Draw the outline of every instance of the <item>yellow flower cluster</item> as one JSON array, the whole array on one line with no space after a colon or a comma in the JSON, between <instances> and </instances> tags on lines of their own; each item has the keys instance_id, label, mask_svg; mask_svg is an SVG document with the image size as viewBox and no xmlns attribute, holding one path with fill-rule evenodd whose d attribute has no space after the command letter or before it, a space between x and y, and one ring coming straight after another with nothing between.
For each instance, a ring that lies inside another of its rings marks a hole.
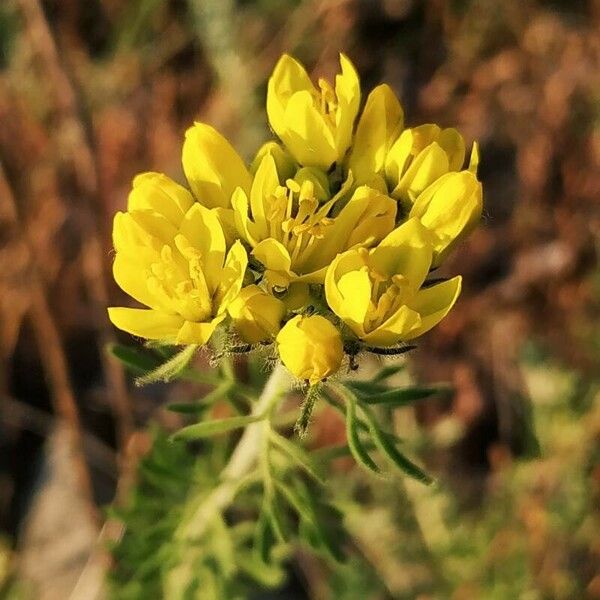
<instances>
[{"instance_id":1,"label":"yellow flower cluster","mask_svg":"<svg viewBox=\"0 0 600 600\"><path fill-rule=\"evenodd\" d=\"M428 284L429 271L439 266L452 248L478 223L482 208L482 187L477 178L478 151L475 143L465 169L465 142L457 130L430 124L405 129L401 105L388 85L380 85L369 94L360 117L360 82L350 59L340 55L341 72L333 85L321 78L315 87L301 63L285 54L277 64L268 83L267 110L270 125L280 140L265 143L248 166L221 134L207 124L197 123L186 132L182 155L183 167L191 192L162 174L146 173L135 177L126 212L116 214L113 229L115 282L128 294L148 308L109 308L109 317L118 328L143 338L174 344L206 344L218 326L227 327L249 345L274 344L282 361L295 376L313 385L339 370L346 354L393 348L430 330L450 311L460 292L461 277Z\"/></svg>"}]
</instances>

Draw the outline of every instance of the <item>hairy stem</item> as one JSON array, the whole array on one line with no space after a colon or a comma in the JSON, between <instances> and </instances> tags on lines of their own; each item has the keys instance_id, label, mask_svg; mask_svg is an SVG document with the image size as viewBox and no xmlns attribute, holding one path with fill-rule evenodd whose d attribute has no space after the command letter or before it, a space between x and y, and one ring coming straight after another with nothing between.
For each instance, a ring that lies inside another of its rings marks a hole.
<instances>
[{"instance_id":1,"label":"hairy stem","mask_svg":"<svg viewBox=\"0 0 600 600\"><path fill-rule=\"evenodd\" d=\"M233 499L240 480L251 471L256 462L261 446L262 437L265 429L261 421L248 425L221 475L222 483L206 496L202 492L189 517L185 519L175 534L177 539L182 540L198 538L203 534L212 516L227 507ZM261 395L251 411L253 415L262 415L273 406L289 386L289 377L284 367L279 363L270 375Z\"/></svg>"}]
</instances>

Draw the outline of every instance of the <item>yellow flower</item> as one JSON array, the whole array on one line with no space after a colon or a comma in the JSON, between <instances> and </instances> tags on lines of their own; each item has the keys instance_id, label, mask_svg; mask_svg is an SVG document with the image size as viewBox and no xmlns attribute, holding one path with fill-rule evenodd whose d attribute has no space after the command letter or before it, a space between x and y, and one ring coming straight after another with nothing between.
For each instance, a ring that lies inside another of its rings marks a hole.
<instances>
[{"instance_id":1,"label":"yellow flower","mask_svg":"<svg viewBox=\"0 0 600 600\"><path fill-rule=\"evenodd\" d=\"M242 289L237 298L229 304L228 311L234 322L237 331L244 341L253 344L268 340L276 336L281 328L281 323L286 310L283 302L255 285L251 285Z\"/></svg>"},{"instance_id":2,"label":"yellow flower","mask_svg":"<svg viewBox=\"0 0 600 600\"><path fill-rule=\"evenodd\" d=\"M369 95L359 120L352 149L348 161L348 168L351 172L356 184L367 184L378 189L385 189L385 183L383 179L386 156L392 144L398 137L403 127L404 118L401 106L394 93L388 85L382 84L374 89Z\"/></svg>"},{"instance_id":3,"label":"yellow flower","mask_svg":"<svg viewBox=\"0 0 600 600\"><path fill-rule=\"evenodd\" d=\"M442 129L438 125L428 124L403 131L402 133L390 148L385 161L385 176L391 196L399 199L403 206L408 210L420 193L444 174L453 171L457 171L462 167L465 156L465 144L463 138L457 130L452 128Z\"/></svg>"},{"instance_id":4,"label":"yellow flower","mask_svg":"<svg viewBox=\"0 0 600 600\"><path fill-rule=\"evenodd\" d=\"M269 80L267 95L267 113L271 127L283 142L293 156L301 165L319 167L327 170L333 163L342 159L351 143L353 126L358 110L360 101L360 85L358 76L353 65L345 55L340 54L341 74L336 76L335 88L326 80L320 78L318 82L319 90L314 86L304 67L297 61L288 55L283 55L277 64Z\"/></svg>"},{"instance_id":5,"label":"yellow flower","mask_svg":"<svg viewBox=\"0 0 600 600\"><path fill-rule=\"evenodd\" d=\"M293 178L299 166L283 146L273 141L269 141L261 146L255 156L250 168L251 173L255 175L262 162L264 157L268 154L272 156L275 162L277 171L281 180L284 181L289 178Z\"/></svg>"},{"instance_id":6,"label":"yellow flower","mask_svg":"<svg viewBox=\"0 0 600 600\"><path fill-rule=\"evenodd\" d=\"M301 168L294 178L281 183L274 158L268 153L263 158L254 178L249 198L241 187L236 190L232 198L238 234L253 248L252 255L265 266L265 276L270 287L285 289L291 282L322 283L328 266L337 254L358 244L372 244L382 239L394 226L397 207L394 200L379 192L364 186L358 188L342 209L340 198L346 193L347 185L330 199L328 180L322 171L312 168Z\"/></svg>"},{"instance_id":7,"label":"yellow flower","mask_svg":"<svg viewBox=\"0 0 600 600\"><path fill-rule=\"evenodd\" d=\"M207 124L197 122L186 131L182 155L183 169L193 193L200 203L209 208L230 208L230 199L234 190L239 187L249 192L252 178L242 159L228 141L219 133Z\"/></svg>"},{"instance_id":8,"label":"yellow flower","mask_svg":"<svg viewBox=\"0 0 600 600\"><path fill-rule=\"evenodd\" d=\"M472 171L462 171L445 174L421 193L416 199L409 213L409 218L416 217L430 231L434 254L432 262L434 267L440 265L453 247L469 233L474 229L480 219L482 211L482 186Z\"/></svg>"},{"instance_id":9,"label":"yellow flower","mask_svg":"<svg viewBox=\"0 0 600 600\"><path fill-rule=\"evenodd\" d=\"M324 317L319 315L307 316L298 315L286 323L277 336L276 340L280 357L283 363L293 375L314 385L336 372L340 368L344 353L342 340L339 332L333 324Z\"/></svg>"},{"instance_id":10,"label":"yellow flower","mask_svg":"<svg viewBox=\"0 0 600 600\"><path fill-rule=\"evenodd\" d=\"M109 317L115 326L134 335L175 344L205 344L226 315L227 305L239 294L247 263L247 254L241 243L236 242L227 254L223 230L215 213L194 201L189 192L163 175L149 173L136 177L128 204L128 212L115 214L113 229L113 240L116 253L113 269L114 279L122 289L148 309L109 307Z\"/></svg>"},{"instance_id":11,"label":"yellow flower","mask_svg":"<svg viewBox=\"0 0 600 600\"><path fill-rule=\"evenodd\" d=\"M352 249L338 256L328 270L325 283L326 298L331 309L352 331L360 340L375 346L392 346L401 341L413 339L435 326L451 309L461 291L461 278L457 277L426 288L421 288L431 266L432 250L429 240L431 235L418 219L411 219L392 232L373 249Z\"/></svg>"}]
</instances>

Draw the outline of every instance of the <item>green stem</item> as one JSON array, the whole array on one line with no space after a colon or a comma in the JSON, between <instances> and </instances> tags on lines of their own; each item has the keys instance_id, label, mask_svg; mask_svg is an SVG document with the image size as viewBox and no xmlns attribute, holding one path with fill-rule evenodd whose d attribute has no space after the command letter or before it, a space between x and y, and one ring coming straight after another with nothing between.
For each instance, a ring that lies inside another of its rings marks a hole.
<instances>
[{"instance_id":1,"label":"green stem","mask_svg":"<svg viewBox=\"0 0 600 600\"><path fill-rule=\"evenodd\" d=\"M200 494L197 500L191 499L191 505L196 504L189 517L185 519L175 533L175 538L179 540L192 540L201 536L205 531L208 523L213 515L223 510L232 502L241 479L250 473L256 462L260 451L265 428L261 421L247 426L229 461L221 473L222 482L211 492L206 497L204 490L200 490ZM283 365L277 364L270 376L261 395L252 410L252 414L257 416L265 413L279 400L281 396L289 387L289 376Z\"/></svg>"}]
</instances>

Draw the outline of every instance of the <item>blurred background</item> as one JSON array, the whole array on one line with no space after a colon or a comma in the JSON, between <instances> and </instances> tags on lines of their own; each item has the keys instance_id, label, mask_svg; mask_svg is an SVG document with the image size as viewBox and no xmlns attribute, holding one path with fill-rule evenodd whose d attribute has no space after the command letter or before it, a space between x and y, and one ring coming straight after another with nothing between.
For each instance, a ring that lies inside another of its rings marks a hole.
<instances>
[{"instance_id":1,"label":"blurred background","mask_svg":"<svg viewBox=\"0 0 600 600\"><path fill-rule=\"evenodd\" d=\"M600 409L597 390L600 373L600 272L596 263L600 230L600 2L591 0L4 0L0 4L0 459L0 598L90 598L107 563L94 549L98 537L110 539L99 508L128 492L136 464L151 442L144 429L150 420L170 426L160 407L171 387L136 388L105 349L118 336L107 320L105 306L128 302L110 279L112 214L124 207L132 176L144 170L162 171L183 182L179 153L185 129L196 119L209 122L229 137L246 158L269 136L264 108L267 77L282 52L294 53L314 74L335 75L339 51L347 52L361 75L364 95L379 82L389 82L402 100L408 126L428 122L458 127L468 141L480 141L485 210L483 224L443 268L465 276L465 290L452 315L422 341L409 366L417 382L451 382L453 397L426 401L401 422L426 465L443 483L435 493L401 482L390 487L371 487L347 514L359 547L374 567L367 575L359 567L330 577L306 557L297 559L285 598L492 598L497 599L600 598ZM316 424L321 440L340 439L338 424Z\"/></svg>"}]
</instances>

